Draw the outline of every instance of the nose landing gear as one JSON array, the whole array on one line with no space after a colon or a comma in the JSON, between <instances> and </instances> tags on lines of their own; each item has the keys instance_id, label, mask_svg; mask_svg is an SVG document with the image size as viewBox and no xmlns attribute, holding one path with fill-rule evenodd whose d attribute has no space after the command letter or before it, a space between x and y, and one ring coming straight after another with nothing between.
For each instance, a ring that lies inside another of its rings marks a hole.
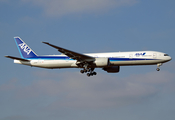
<instances>
[{"instance_id":1,"label":"nose landing gear","mask_svg":"<svg viewBox=\"0 0 175 120\"><path fill-rule=\"evenodd\" d=\"M158 63L157 65L157 69L155 70L160 71L160 68L159 68L162 64L163 63Z\"/></svg>"},{"instance_id":2,"label":"nose landing gear","mask_svg":"<svg viewBox=\"0 0 175 120\"><path fill-rule=\"evenodd\" d=\"M160 71L160 68L155 69L158 71Z\"/></svg>"}]
</instances>

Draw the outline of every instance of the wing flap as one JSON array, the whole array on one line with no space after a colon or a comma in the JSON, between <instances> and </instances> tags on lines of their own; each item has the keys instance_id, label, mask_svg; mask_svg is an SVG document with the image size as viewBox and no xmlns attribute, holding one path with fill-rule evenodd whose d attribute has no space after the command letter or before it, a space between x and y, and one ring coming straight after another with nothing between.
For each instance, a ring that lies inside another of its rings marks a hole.
<instances>
[{"instance_id":1,"label":"wing flap","mask_svg":"<svg viewBox=\"0 0 175 120\"><path fill-rule=\"evenodd\" d=\"M54 48L55 48L60 52L75 60L76 59L78 61L94 61L95 59L95 58L90 56L78 53L67 49L56 46L47 42L41 42L48 45Z\"/></svg>"},{"instance_id":2,"label":"wing flap","mask_svg":"<svg viewBox=\"0 0 175 120\"><path fill-rule=\"evenodd\" d=\"M16 57L10 56L4 56L11 59L19 60L22 61L29 62L31 60L28 60Z\"/></svg>"}]
</instances>

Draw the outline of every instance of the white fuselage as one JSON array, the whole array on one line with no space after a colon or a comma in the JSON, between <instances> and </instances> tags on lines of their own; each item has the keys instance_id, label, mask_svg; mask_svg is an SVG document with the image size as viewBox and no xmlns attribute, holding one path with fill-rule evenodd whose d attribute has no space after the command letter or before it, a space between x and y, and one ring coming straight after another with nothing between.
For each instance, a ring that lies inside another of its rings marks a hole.
<instances>
[{"instance_id":1,"label":"white fuselage","mask_svg":"<svg viewBox=\"0 0 175 120\"><path fill-rule=\"evenodd\" d=\"M133 52L116 52L102 53L98 53L84 54L90 56L91 56L95 58L108 58L110 63L109 66L120 66L139 65L150 65L167 62L171 60L171 57L166 54L161 52L151 51L137 51ZM32 66L46 68L52 68L50 69L57 68L76 68L78 67L76 63L77 61L70 58L65 55L50 55L48 56L38 56L38 58L35 58L27 59L31 61L26 61L14 60L14 63L22 64Z\"/></svg>"}]
</instances>

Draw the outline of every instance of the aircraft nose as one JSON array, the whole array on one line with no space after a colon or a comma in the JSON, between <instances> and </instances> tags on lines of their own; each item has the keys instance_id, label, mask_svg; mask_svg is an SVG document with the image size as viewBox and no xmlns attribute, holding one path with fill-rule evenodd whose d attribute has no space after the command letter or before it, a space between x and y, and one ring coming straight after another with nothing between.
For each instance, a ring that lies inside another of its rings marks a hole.
<instances>
[{"instance_id":1,"label":"aircraft nose","mask_svg":"<svg viewBox=\"0 0 175 120\"><path fill-rule=\"evenodd\" d=\"M169 61L171 61L172 59L169 55L167 59Z\"/></svg>"},{"instance_id":2,"label":"aircraft nose","mask_svg":"<svg viewBox=\"0 0 175 120\"><path fill-rule=\"evenodd\" d=\"M171 56L169 59L170 60L172 60Z\"/></svg>"},{"instance_id":3,"label":"aircraft nose","mask_svg":"<svg viewBox=\"0 0 175 120\"><path fill-rule=\"evenodd\" d=\"M164 54L164 56L165 56L167 61L173 60L172 59L168 54Z\"/></svg>"}]
</instances>

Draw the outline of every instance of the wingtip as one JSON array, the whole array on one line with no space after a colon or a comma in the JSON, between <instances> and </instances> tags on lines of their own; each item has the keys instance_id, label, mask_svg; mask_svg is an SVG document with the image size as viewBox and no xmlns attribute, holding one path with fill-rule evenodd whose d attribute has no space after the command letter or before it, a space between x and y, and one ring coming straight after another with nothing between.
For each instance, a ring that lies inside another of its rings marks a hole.
<instances>
[{"instance_id":1,"label":"wingtip","mask_svg":"<svg viewBox=\"0 0 175 120\"><path fill-rule=\"evenodd\" d=\"M5 55L4 57L9 58L12 56Z\"/></svg>"},{"instance_id":2,"label":"wingtip","mask_svg":"<svg viewBox=\"0 0 175 120\"><path fill-rule=\"evenodd\" d=\"M8 58L10 56L7 55L3 56Z\"/></svg>"},{"instance_id":3,"label":"wingtip","mask_svg":"<svg viewBox=\"0 0 175 120\"><path fill-rule=\"evenodd\" d=\"M43 42L42 40L42 43L46 44L50 44L47 42Z\"/></svg>"}]
</instances>

